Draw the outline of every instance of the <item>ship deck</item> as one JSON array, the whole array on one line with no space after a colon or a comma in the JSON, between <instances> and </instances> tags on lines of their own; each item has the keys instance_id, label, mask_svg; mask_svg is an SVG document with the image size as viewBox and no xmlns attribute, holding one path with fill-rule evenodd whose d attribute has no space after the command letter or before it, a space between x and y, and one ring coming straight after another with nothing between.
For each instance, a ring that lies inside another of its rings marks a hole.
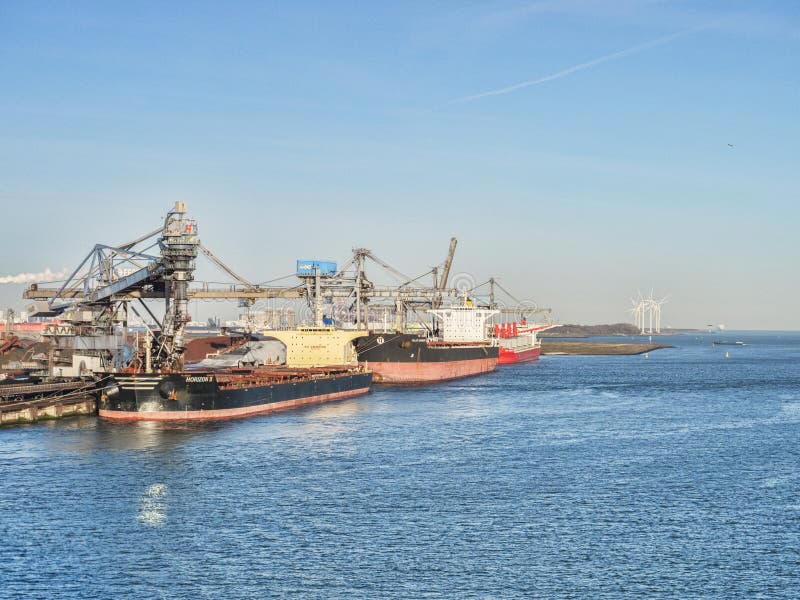
<instances>
[{"instance_id":1,"label":"ship deck","mask_svg":"<svg viewBox=\"0 0 800 600\"><path fill-rule=\"evenodd\" d=\"M286 383L330 378L365 372L363 368L351 365L337 365L321 367L299 367L271 366L267 365L258 367L227 367L216 369L188 370L167 374L145 373L129 373L122 376L134 379L138 378L151 379L171 375L177 375L185 378L189 381L197 382L207 379L216 381L220 389L234 389L265 386Z\"/></svg>"}]
</instances>

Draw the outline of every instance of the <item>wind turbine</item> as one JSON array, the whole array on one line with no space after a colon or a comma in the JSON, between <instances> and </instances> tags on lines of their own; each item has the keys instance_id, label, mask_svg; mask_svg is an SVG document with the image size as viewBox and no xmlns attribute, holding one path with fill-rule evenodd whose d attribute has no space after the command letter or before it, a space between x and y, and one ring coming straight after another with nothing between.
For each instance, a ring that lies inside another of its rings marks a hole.
<instances>
[{"instance_id":1,"label":"wind turbine","mask_svg":"<svg viewBox=\"0 0 800 600\"><path fill-rule=\"evenodd\" d=\"M642 326L643 317L641 301L638 301L635 297L630 299L632 307L627 311L632 314L635 326L641 330Z\"/></svg>"},{"instance_id":2,"label":"wind turbine","mask_svg":"<svg viewBox=\"0 0 800 600\"><path fill-rule=\"evenodd\" d=\"M653 296L654 290L651 288L648 298L643 299L648 316L649 320L649 329L648 333L651 334L653 333L653 325L655 314L656 307L654 301Z\"/></svg>"},{"instance_id":3,"label":"wind turbine","mask_svg":"<svg viewBox=\"0 0 800 600\"><path fill-rule=\"evenodd\" d=\"M659 300L654 301L654 305L656 314L656 333L661 333L661 313L663 304L668 303L668 295Z\"/></svg>"},{"instance_id":4,"label":"wind turbine","mask_svg":"<svg viewBox=\"0 0 800 600\"><path fill-rule=\"evenodd\" d=\"M648 305L641 293L641 291L637 289L637 296L630 299L632 308L628 311L632 313L636 327L640 330L640 333L645 333L645 322Z\"/></svg>"},{"instance_id":5,"label":"wind turbine","mask_svg":"<svg viewBox=\"0 0 800 600\"><path fill-rule=\"evenodd\" d=\"M648 297L643 296L640 290L637 290L637 296L631 298L631 302L632 308L628 310L633 314L635 323L641 334L650 333L648 334L661 333L661 319L662 305L667 302L668 295L657 301L654 296L654 289L651 288Z\"/></svg>"}]
</instances>

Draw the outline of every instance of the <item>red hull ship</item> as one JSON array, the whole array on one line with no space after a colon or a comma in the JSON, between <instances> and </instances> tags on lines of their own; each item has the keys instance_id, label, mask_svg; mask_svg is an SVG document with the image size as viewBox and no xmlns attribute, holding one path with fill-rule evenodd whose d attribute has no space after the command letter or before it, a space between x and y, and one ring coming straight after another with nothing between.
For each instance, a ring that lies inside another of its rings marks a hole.
<instances>
[{"instance_id":1,"label":"red hull ship","mask_svg":"<svg viewBox=\"0 0 800 600\"><path fill-rule=\"evenodd\" d=\"M541 353L541 347L532 348L525 350L515 350L501 347L498 359L498 364L502 365L507 364L513 364L538 360Z\"/></svg>"},{"instance_id":2,"label":"red hull ship","mask_svg":"<svg viewBox=\"0 0 800 600\"><path fill-rule=\"evenodd\" d=\"M494 324L494 336L500 346L499 350L498 365L514 364L538 360L541 353L541 342L537 337L537 332L548 329L552 325L542 325L530 326L523 320L520 324L514 323Z\"/></svg>"}]
</instances>

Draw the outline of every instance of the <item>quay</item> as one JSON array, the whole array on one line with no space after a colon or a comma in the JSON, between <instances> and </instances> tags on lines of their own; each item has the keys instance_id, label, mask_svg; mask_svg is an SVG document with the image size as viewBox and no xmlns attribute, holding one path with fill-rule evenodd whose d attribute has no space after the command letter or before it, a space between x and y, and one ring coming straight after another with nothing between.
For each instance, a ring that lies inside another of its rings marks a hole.
<instances>
[{"instance_id":1,"label":"quay","mask_svg":"<svg viewBox=\"0 0 800 600\"><path fill-rule=\"evenodd\" d=\"M0 386L0 427L5 426L32 423L43 420L58 419L71 416L96 414L97 408L96 398L91 393L95 386L94 382L78 381L52 383L7 385Z\"/></svg>"}]
</instances>

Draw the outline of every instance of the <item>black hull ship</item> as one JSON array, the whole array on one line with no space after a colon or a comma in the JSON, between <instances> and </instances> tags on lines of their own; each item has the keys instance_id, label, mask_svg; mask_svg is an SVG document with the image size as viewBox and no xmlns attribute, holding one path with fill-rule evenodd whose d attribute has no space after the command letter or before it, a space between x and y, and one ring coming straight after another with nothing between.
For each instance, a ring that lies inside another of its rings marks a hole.
<instances>
[{"instance_id":1,"label":"black hull ship","mask_svg":"<svg viewBox=\"0 0 800 600\"><path fill-rule=\"evenodd\" d=\"M204 372L196 371L162 375L156 374L117 374L102 392L99 410L100 417L115 420L202 420L244 417L346 398L369 393L373 374L356 368L345 367L303 368L262 367L249 369L230 369Z\"/></svg>"},{"instance_id":2,"label":"black hull ship","mask_svg":"<svg viewBox=\"0 0 800 600\"><path fill-rule=\"evenodd\" d=\"M404 384L416 384L450 380L489 372L495 370L498 360L499 347L479 342L450 342L431 340L414 334L402 333L387 333L383 334L372 334L355 340L359 364L374 373L375 383Z\"/></svg>"}]
</instances>

